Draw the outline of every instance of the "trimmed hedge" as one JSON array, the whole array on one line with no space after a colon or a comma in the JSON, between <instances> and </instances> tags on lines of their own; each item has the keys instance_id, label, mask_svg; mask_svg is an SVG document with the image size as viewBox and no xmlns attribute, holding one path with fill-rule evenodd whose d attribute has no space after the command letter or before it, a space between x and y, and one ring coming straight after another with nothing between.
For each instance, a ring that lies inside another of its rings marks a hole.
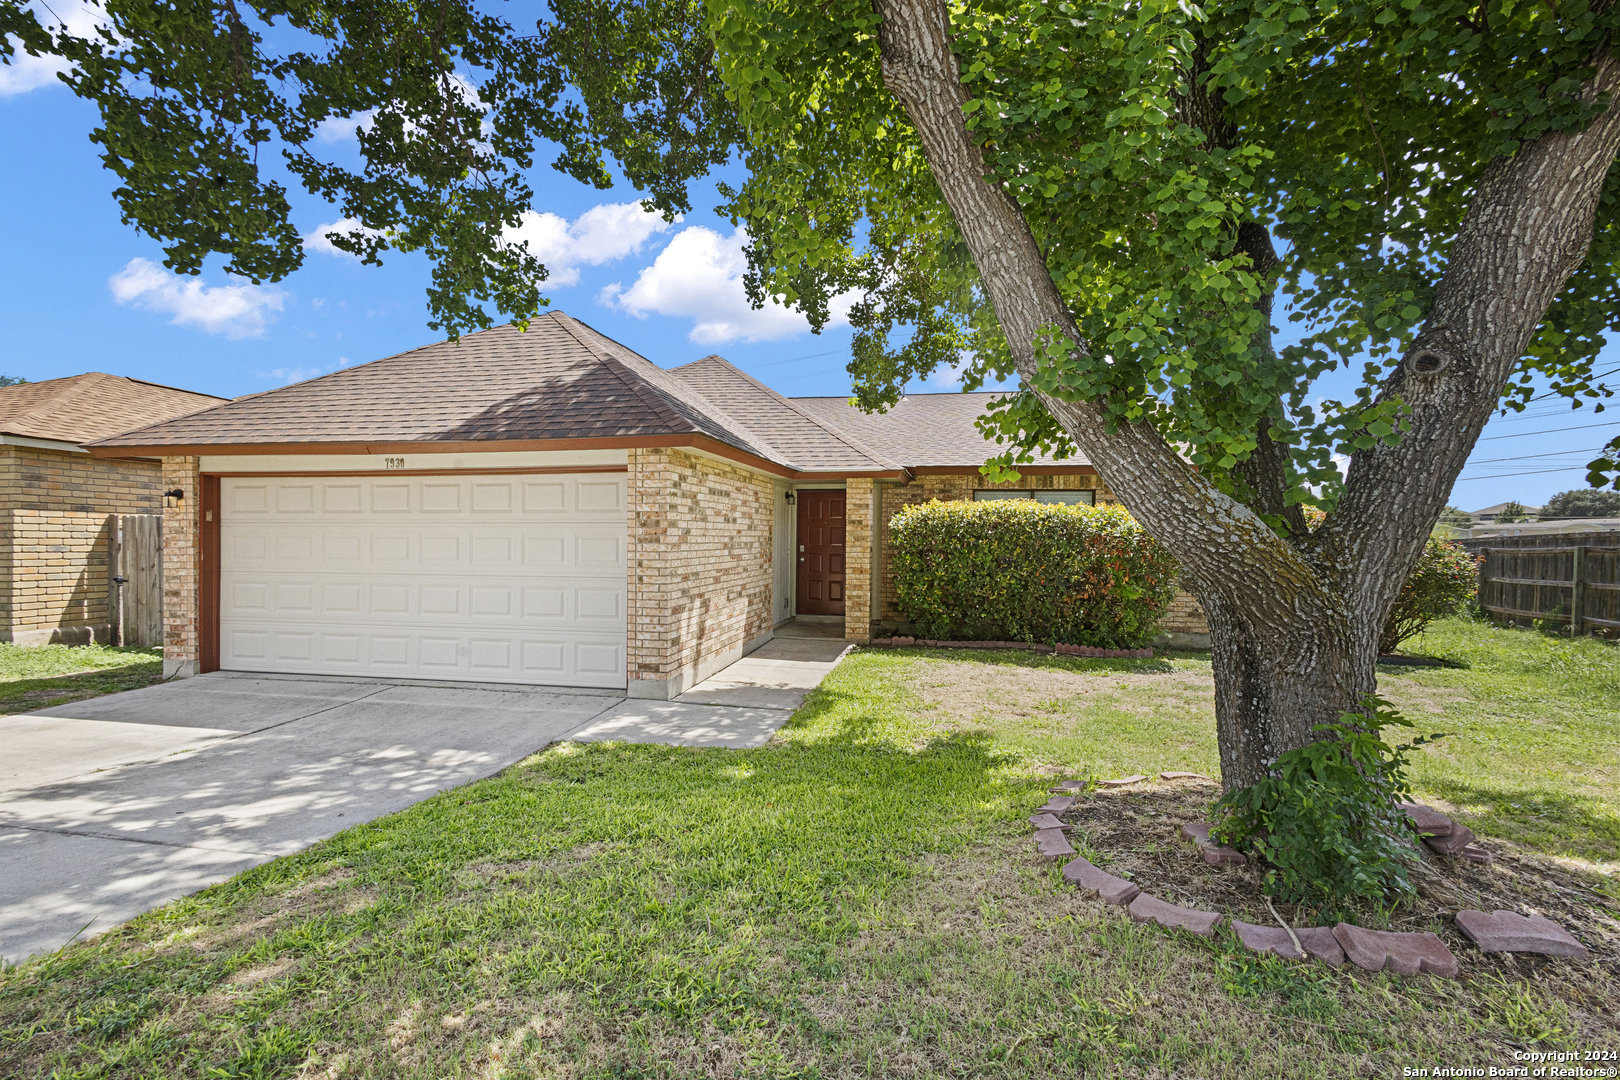
<instances>
[{"instance_id":1,"label":"trimmed hedge","mask_svg":"<svg viewBox=\"0 0 1620 1080\"><path fill-rule=\"evenodd\" d=\"M1072 644L1106 648L1139 648L1150 644L1176 589L1176 565L1168 550L1150 537L1121 506L1068 506L1017 500L931 502L901 510L890 522L894 548L893 569L900 610L923 638L1001 640Z\"/></svg>"}]
</instances>

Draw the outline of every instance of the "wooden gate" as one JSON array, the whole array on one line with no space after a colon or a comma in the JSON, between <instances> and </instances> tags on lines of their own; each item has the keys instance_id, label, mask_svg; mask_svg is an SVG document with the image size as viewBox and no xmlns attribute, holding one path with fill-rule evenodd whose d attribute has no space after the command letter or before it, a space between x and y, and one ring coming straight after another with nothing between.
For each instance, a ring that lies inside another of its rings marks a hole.
<instances>
[{"instance_id":1,"label":"wooden gate","mask_svg":"<svg viewBox=\"0 0 1620 1080\"><path fill-rule=\"evenodd\" d=\"M113 572L108 592L114 599L114 620L119 644L138 647L154 647L162 644L162 515L115 515L116 528L112 530L111 542L115 546L108 563Z\"/></svg>"}]
</instances>

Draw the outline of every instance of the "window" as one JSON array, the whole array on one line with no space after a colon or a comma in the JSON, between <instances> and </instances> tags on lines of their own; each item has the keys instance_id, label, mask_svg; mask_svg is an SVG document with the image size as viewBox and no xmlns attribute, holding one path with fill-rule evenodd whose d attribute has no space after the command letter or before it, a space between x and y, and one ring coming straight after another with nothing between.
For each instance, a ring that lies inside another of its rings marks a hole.
<instances>
[{"instance_id":1,"label":"window","mask_svg":"<svg viewBox=\"0 0 1620 1080\"><path fill-rule=\"evenodd\" d=\"M1046 490L1040 491L1018 490L975 490L972 497L976 501L989 501L1009 499L1032 499L1042 503L1066 505L1094 505L1096 493L1091 488L1080 490Z\"/></svg>"},{"instance_id":2,"label":"window","mask_svg":"<svg viewBox=\"0 0 1620 1080\"><path fill-rule=\"evenodd\" d=\"M1052 503L1066 505L1095 505L1095 491L1090 489L1082 490L1040 491L1034 493L1035 500L1043 503Z\"/></svg>"}]
</instances>

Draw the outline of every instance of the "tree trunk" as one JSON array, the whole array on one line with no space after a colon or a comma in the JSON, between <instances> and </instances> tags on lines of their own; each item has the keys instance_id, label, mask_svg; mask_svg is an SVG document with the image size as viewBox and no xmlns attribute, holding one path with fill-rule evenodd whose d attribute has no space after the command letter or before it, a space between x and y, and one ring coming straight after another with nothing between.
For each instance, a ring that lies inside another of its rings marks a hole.
<instances>
[{"instance_id":1,"label":"tree trunk","mask_svg":"<svg viewBox=\"0 0 1620 1080\"><path fill-rule=\"evenodd\" d=\"M1249 507L1215 489L1145 422L1107 432L1097 405L1042 397L1049 411L1146 528L1178 557L1184 579L1205 604L1213 638L1217 720L1224 787L1245 786L1266 775L1278 755L1319 739L1316 727L1351 709L1375 687L1378 634L1481 429L1551 302L1587 255L1597 202L1620 140L1620 110L1611 109L1582 132L1547 134L1489 167L1453 248L1431 312L1416 343L1382 394L1401 394L1413 408L1413 430L1401 443L1355 454L1340 507L1315 534L1283 540ZM1033 386L1038 336L1052 327L1089 353L1020 209L988 176L981 150L966 128L962 105L968 100L950 44L949 13L941 0L878 0L883 76L914 125L930 169L974 260L1019 374ZM1280 501L1280 470L1261 453L1245 471L1263 508ZM1594 95L1620 87L1618 67L1603 57L1587 92ZM1209 114L1206 133L1214 139L1221 124L1217 103L1198 93L1188 104Z\"/></svg>"}]
</instances>

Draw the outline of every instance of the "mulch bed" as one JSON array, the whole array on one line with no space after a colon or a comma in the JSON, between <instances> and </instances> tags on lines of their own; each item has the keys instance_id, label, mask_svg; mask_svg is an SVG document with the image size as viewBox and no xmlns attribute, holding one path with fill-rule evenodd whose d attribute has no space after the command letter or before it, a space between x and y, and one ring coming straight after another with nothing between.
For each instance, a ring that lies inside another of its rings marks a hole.
<instances>
[{"instance_id":1,"label":"mulch bed","mask_svg":"<svg viewBox=\"0 0 1620 1080\"><path fill-rule=\"evenodd\" d=\"M1419 894L1415 902L1392 911L1388 926L1359 919L1361 925L1399 931L1435 931L1462 963L1464 976L1562 962L1528 954L1484 954L1458 930L1452 918L1458 910L1506 910L1554 919L1589 949L1590 963L1580 966L1605 979L1620 979L1620 903L1596 893L1579 873L1484 838L1495 862L1482 866L1460 858L1428 857L1413 875ZM1264 871L1254 865L1220 868L1205 863L1194 846L1178 838L1182 824L1207 820L1219 789L1212 783L1183 780L1096 791L1079 799L1061 818L1077 827L1071 838L1077 848L1083 843L1095 851L1099 867L1136 883L1143 891L1184 907L1221 913L1258 925L1277 926L1260 891ZM1277 910L1293 927L1332 925L1331 915L1311 909L1277 902Z\"/></svg>"}]
</instances>

